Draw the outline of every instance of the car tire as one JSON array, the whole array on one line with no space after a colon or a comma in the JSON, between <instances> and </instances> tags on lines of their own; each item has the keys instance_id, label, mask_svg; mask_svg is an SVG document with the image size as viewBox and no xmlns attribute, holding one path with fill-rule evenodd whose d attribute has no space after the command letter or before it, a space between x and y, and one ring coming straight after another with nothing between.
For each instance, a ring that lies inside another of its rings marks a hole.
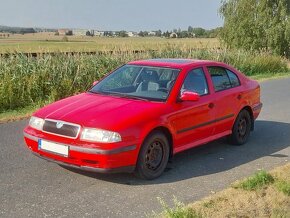
<instances>
[{"instance_id":1,"label":"car tire","mask_svg":"<svg viewBox=\"0 0 290 218\"><path fill-rule=\"evenodd\" d=\"M136 167L135 174L137 176L140 178L150 180L154 179L158 177L162 174L166 167L168 162L170 150L169 143L167 138L162 132L158 131L154 131L145 139L140 150Z\"/></svg>"},{"instance_id":2,"label":"car tire","mask_svg":"<svg viewBox=\"0 0 290 218\"><path fill-rule=\"evenodd\" d=\"M232 134L229 136L229 140L231 144L236 145L241 145L245 144L248 140L250 135L251 127L252 124L250 115L248 111L246 110L242 110L238 115L233 126L232 130Z\"/></svg>"}]
</instances>

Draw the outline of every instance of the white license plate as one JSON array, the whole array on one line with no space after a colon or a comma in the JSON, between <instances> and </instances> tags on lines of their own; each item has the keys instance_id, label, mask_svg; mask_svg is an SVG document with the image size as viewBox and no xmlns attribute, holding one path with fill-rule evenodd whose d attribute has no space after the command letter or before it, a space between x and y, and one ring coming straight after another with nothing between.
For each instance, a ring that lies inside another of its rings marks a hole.
<instances>
[{"instance_id":1,"label":"white license plate","mask_svg":"<svg viewBox=\"0 0 290 218\"><path fill-rule=\"evenodd\" d=\"M69 147L65 145L63 145L56 143L51 142L40 139L39 138L38 145L39 149L54 153L60 155L65 156L67 157L69 153Z\"/></svg>"}]
</instances>

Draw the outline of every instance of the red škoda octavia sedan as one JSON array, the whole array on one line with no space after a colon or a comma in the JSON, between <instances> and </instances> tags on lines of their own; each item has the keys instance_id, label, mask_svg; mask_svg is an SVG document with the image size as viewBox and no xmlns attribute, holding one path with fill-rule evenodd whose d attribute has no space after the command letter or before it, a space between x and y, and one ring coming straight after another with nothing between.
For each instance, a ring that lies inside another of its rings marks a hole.
<instances>
[{"instance_id":1,"label":"red \u0161koda octavia sedan","mask_svg":"<svg viewBox=\"0 0 290 218\"><path fill-rule=\"evenodd\" d=\"M106 76L98 82L87 92L58 101L43 108L34 113L24 131L24 137L28 147L35 155L58 164L85 170L100 172L134 172L142 178L153 179L161 175L165 168L170 157L177 153L222 137L227 136L232 144L241 145L247 141L262 107L260 100L260 87L258 83L250 79L235 69L223 63L210 61L182 59L154 59L150 60L134 61L122 66Z\"/></svg>"}]
</instances>

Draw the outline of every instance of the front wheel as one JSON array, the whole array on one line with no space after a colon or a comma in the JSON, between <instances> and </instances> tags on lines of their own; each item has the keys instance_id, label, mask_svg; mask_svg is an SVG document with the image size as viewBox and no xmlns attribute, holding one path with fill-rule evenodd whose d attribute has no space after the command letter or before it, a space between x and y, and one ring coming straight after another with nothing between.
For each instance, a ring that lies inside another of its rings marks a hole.
<instances>
[{"instance_id":1,"label":"front wheel","mask_svg":"<svg viewBox=\"0 0 290 218\"><path fill-rule=\"evenodd\" d=\"M238 115L235 121L232 131L232 133L229 138L230 142L235 145L242 145L246 143L248 141L251 129L251 118L249 112L246 110L242 110Z\"/></svg>"},{"instance_id":2,"label":"front wheel","mask_svg":"<svg viewBox=\"0 0 290 218\"><path fill-rule=\"evenodd\" d=\"M166 167L168 162L170 150L169 147L169 143L167 137L162 133L158 131L155 131L148 136L143 143L139 153L138 160L136 168L136 175L141 178L150 180L154 179L158 177L162 174Z\"/></svg>"}]
</instances>

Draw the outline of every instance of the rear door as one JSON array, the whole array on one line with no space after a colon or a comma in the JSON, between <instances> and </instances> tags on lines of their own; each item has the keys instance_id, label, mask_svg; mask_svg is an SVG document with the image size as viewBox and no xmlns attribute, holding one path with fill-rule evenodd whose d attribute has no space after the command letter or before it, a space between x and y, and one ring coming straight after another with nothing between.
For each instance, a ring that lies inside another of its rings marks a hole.
<instances>
[{"instance_id":1,"label":"rear door","mask_svg":"<svg viewBox=\"0 0 290 218\"><path fill-rule=\"evenodd\" d=\"M208 66L207 69L209 73L213 87L214 91L213 95L215 112L216 112L215 124L214 133L215 135L220 134L229 134L232 128L233 123L236 116L240 107L242 97L240 80L236 74L226 68L219 66Z\"/></svg>"}]
</instances>

